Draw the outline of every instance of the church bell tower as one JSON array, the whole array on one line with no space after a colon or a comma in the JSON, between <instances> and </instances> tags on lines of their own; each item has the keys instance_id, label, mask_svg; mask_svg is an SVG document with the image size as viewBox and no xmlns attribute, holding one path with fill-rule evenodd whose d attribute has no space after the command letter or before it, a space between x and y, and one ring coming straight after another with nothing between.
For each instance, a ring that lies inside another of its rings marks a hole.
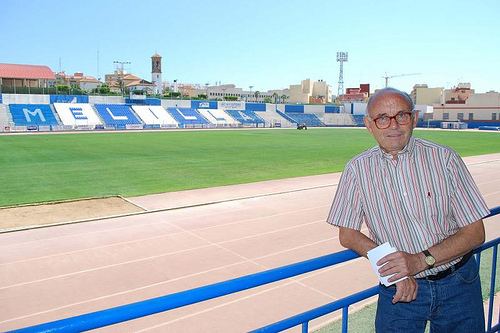
<instances>
[{"instance_id":1,"label":"church bell tower","mask_svg":"<svg viewBox=\"0 0 500 333\"><path fill-rule=\"evenodd\" d=\"M155 53L155 54L151 56L152 72L152 82L155 86L154 90L156 94L161 94L162 92L162 80L161 61L162 57L157 53Z\"/></svg>"}]
</instances>

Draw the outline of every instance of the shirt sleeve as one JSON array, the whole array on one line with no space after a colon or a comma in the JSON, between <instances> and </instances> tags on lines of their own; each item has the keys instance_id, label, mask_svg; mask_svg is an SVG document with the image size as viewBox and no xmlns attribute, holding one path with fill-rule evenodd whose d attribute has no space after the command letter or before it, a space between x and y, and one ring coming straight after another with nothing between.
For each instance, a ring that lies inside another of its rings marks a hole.
<instances>
[{"instance_id":1,"label":"shirt sleeve","mask_svg":"<svg viewBox=\"0 0 500 333\"><path fill-rule=\"evenodd\" d=\"M459 226L462 227L472 223L482 218L490 213L490 212L479 190L467 168L464 162L456 152L452 151L448 165L448 172L451 189L451 196L450 200L451 210L453 217Z\"/></svg>"},{"instance_id":2,"label":"shirt sleeve","mask_svg":"<svg viewBox=\"0 0 500 333\"><path fill-rule=\"evenodd\" d=\"M342 174L337 189L327 220L328 223L336 226L345 227L357 230L360 230L362 225L364 215L362 210L362 206L358 184L355 177L355 173L351 163L349 163Z\"/></svg>"}]
</instances>

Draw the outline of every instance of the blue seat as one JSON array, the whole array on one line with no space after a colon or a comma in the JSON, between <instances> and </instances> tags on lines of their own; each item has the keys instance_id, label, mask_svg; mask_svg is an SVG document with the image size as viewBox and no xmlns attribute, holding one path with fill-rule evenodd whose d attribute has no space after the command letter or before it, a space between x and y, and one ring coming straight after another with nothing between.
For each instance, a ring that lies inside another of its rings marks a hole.
<instances>
[{"instance_id":1,"label":"blue seat","mask_svg":"<svg viewBox=\"0 0 500 333\"><path fill-rule=\"evenodd\" d=\"M352 115L354 121L356 125L356 126L360 127L364 127L365 126L364 121L364 115Z\"/></svg>"},{"instance_id":2,"label":"blue seat","mask_svg":"<svg viewBox=\"0 0 500 333\"><path fill-rule=\"evenodd\" d=\"M240 123L244 125L248 125L265 124L265 121L260 117L253 111L249 110L226 110L227 113L233 118Z\"/></svg>"},{"instance_id":3,"label":"blue seat","mask_svg":"<svg viewBox=\"0 0 500 333\"><path fill-rule=\"evenodd\" d=\"M123 128L127 125L137 125L142 123L136 116L129 105L125 104L95 104L95 107L100 117L101 117L105 124L119 128Z\"/></svg>"},{"instance_id":4,"label":"blue seat","mask_svg":"<svg viewBox=\"0 0 500 333\"><path fill-rule=\"evenodd\" d=\"M10 104L9 109L12 116L13 122L18 126L30 126L35 125L39 126L50 125L59 125L59 124L52 110L48 104Z\"/></svg>"},{"instance_id":5,"label":"blue seat","mask_svg":"<svg viewBox=\"0 0 500 333\"><path fill-rule=\"evenodd\" d=\"M198 112L194 109L190 108L182 108L170 107L166 109L178 123L182 127L186 125L206 125L210 123Z\"/></svg>"},{"instance_id":6,"label":"blue seat","mask_svg":"<svg viewBox=\"0 0 500 333\"><path fill-rule=\"evenodd\" d=\"M292 119L295 123L300 124L304 124L308 127L318 127L325 126L323 122L314 114L302 113L286 113L286 115Z\"/></svg>"}]
</instances>

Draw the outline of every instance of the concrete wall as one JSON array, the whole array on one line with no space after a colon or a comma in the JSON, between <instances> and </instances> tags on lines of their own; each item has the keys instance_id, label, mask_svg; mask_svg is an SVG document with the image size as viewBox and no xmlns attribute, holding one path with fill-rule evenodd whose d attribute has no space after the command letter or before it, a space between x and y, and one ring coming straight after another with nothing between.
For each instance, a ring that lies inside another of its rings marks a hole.
<instances>
[{"instance_id":1,"label":"concrete wall","mask_svg":"<svg viewBox=\"0 0 500 333\"><path fill-rule=\"evenodd\" d=\"M444 89L439 87L440 88L416 88L415 91L415 104L428 105L439 104L444 103L444 99L443 92Z\"/></svg>"},{"instance_id":2,"label":"concrete wall","mask_svg":"<svg viewBox=\"0 0 500 333\"><path fill-rule=\"evenodd\" d=\"M50 104L50 95L27 94L2 94L2 103L5 104Z\"/></svg>"}]
</instances>

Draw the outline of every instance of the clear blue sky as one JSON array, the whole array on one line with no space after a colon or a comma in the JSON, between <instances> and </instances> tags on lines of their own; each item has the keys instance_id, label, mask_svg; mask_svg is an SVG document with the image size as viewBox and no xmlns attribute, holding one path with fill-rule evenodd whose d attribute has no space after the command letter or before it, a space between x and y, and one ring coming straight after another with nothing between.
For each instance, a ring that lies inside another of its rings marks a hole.
<instances>
[{"instance_id":1,"label":"clear blue sky","mask_svg":"<svg viewBox=\"0 0 500 333\"><path fill-rule=\"evenodd\" d=\"M408 91L417 83L426 83L433 87L441 86L448 88L460 82L470 82L477 92L500 91L500 0L460 1L404 1L256 0L251 1L201 0L154 1L150 0L118 1L0 0L0 29L1 33L0 62L47 65L56 72L61 58L61 69L69 73L81 71L88 75L97 76L97 53L99 49L99 74L102 78L115 69L114 60L131 62L125 69L150 81L151 77L150 55L157 52L163 56L163 80L191 83L233 83L244 89L253 84L255 90L281 89L306 78L326 80L336 93L339 68L336 58L336 51L349 51L349 60L344 66L344 87L356 87L361 83L371 83L372 90L383 86L385 73L391 75L417 73L421 75L392 78L390 85Z\"/></svg>"}]
</instances>

